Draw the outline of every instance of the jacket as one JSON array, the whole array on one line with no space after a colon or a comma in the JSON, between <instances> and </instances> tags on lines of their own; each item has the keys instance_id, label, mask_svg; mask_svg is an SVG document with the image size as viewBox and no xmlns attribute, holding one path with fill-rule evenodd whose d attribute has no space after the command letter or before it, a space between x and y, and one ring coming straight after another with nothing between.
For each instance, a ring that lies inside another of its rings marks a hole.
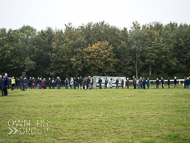
<instances>
[{"instance_id":1,"label":"jacket","mask_svg":"<svg viewBox=\"0 0 190 143\"><path fill-rule=\"evenodd\" d=\"M129 85L129 80L127 80L126 83L126 85Z\"/></svg>"},{"instance_id":2,"label":"jacket","mask_svg":"<svg viewBox=\"0 0 190 143\"><path fill-rule=\"evenodd\" d=\"M70 80L70 85L73 85L73 79Z\"/></svg>"},{"instance_id":3,"label":"jacket","mask_svg":"<svg viewBox=\"0 0 190 143\"><path fill-rule=\"evenodd\" d=\"M108 79L105 80L105 85L107 85L108 81Z\"/></svg>"},{"instance_id":4,"label":"jacket","mask_svg":"<svg viewBox=\"0 0 190 143\"><path fill-rule=\"evenodd\" d=\"M156 84L159 85L159 80L156 80Z\"/></svg>"},{"instance_id":5,"label":"jacket","mask_svg":"<svg viewBox=\"0 0 190 143\"><path fill-rule=\"evenodd\" d=\"M48 80L48 85L50 88L51 84L51 80Z\"/></svg>"},{"instance_id":6,"label":"jacket","mask_svg":"<svg viewBox=\"0 0 190 143\"><path fill-rule=\"evenodd\" d=\"M61 80L58 78L57 77L56 82L57 84L61 84Z\"/></svg>"},{"instance_id":7,"label":"jacket","mask_svg":"<svg viewBox=\"0 0 190 143\"><path fill-rule=\"evenodd\" d=\"M170 79L168 79L168 83L166 84L170 85Z\"/></svg>"},{"instance_id":8,"label":"jacket","mask_svg":"<svg viewBox=\"0 0 190 143\"><path fill-rule=\"evenodd\" d=\"M147 81L147 85L148 87L150 83L149 82L149 78Z\"/></svg>"},{"instance_id":9,"label":"jacket","mask_svg":"<svg viewBox=\"0 0 190 143\"><path fill-rule=\"evenodd\" d=\"M98 83L102 83L102 79L99 79Z\"/></svg>"},{"instance_id":10,"label":"jacket","mask_svg":"<svg viewBox=\"0 0 190 143\"><path fill-rule=\"evenodd\" d=\"M164 79L162 77L161 82L163 85L164 83Z\"/></svg>"},{"instance_id":11,"label":"jacket","mask_svg":"<svg viewBox=\"0 0 190 143\"><path fill-rule=\"evenodd\" d=\"M0 78L0 87L3 88L4 86L4 82L3 78Z\"/></svg>"},{"instance_id":12,"label":"jacket","mask_svg":"<svg viewBox=\"0 0 190 143\"><path fill-rule=\"evenodd\" d=\"M122 78L122 85L124 85L124 80Z\"/></svg>"},{"instance_id":13,"label":"jacket","mask_svg":"<svg viewBox=\"0 0 190 143\"><path fill-rule=\"evenodd\" d=\"M134 77L133 80L133 84L136 84L136 81Z\"/></svg>"},{"instance_id":14,"label":"jacket","mask_svg":"<svg viewBox=\"0 0 190 143\"><path fill-rule=\"evenodd\" d=\"M118 78L117 80L116 78L116 84L120 83L119 82Z\"/></svg>"},{"instance_id":15,"label":"jacket","mask_svg":"<svg viewBox=\"0 0 190 143\"><path fill-rule=\"evenodd\" d=\"M4 85L7 86L9 85L9 78L7 77L5 78L4 79Z\"/></svg>"},{"instance_id":16,"label":"jacket","mask_svg":"<svg viewBox=\"0 0 190 143\"><path fill-rule=\"evenodd\" d=\"M110 87L112 87L112 82L114 81L110 80L109 85L110 83Z\"/></svg>"}]
</instances>

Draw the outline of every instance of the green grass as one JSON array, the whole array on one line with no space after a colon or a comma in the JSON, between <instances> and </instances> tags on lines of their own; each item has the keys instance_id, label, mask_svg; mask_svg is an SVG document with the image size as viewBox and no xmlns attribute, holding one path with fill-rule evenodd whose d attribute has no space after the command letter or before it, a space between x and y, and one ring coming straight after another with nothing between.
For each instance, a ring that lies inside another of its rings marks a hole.
<instances>
[{"instance_id":1,"label":"green grass","mask_svg":"<svg viewBox=\"0 0 190 143\"><path fill-rule=\"evenodd\" d=\"M91 90L67 90L63 89L59 90L54 89L21 91L17 89L13 91L9 90L9 95L6 97L0 97L0 142L116 142L120 143L131 142L156 143L175 142L190 142L190 90L188 89L177 88L173 89L152 89L148 90L118 89L120 90L113 89L101 90L95 89ZM11 130L7 127L14 127L19 131L14 134L8 134ZM30 122L30 126L22 124L22 126L18 124L18 120L23 121ZM44 120L44 126L37 126L37 120L39 121ZM30 130L28 133L29 128L33 128L33 135ZM27 133L23 131L27 129ZM8 126L8 120L10 124Z\"/></svg>"}]
</instances>

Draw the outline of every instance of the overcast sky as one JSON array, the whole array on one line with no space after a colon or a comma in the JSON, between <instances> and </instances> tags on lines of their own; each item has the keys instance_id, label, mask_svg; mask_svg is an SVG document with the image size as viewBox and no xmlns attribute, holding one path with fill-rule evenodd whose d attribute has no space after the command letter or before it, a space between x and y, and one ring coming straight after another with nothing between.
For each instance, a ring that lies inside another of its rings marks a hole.
<instances>
[{"instance_id":1,"label":"overcast sky","mask_svg":"<svg viewBox=\"0 0 190 143\"><path fill-rule=\"evenodd\" d=\"M129 29L132 24L132 22L137 21L141 24L146 24L157 21L166 24L170 22L173 22L190 24L190 0L0 0L0 28L4 28L8 29L10 28L14 29L18 29L25 25L30 25L38 30L45 29L49 27L60 29L64 29L64 25L71 21L73 26L77 27L82 24L86 24L89 22L97 22L104 21L112 26L116 26L119 28L125 27Z\"/></svg>"}]
</instances>

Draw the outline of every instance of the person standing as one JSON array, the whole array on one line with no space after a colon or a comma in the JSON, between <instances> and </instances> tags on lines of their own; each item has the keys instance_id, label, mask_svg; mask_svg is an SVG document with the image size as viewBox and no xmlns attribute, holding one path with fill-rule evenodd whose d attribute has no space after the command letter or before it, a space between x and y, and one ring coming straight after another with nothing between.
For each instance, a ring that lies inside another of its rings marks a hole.
<instances>
[{"instance_id":1,"label":"person standing","mask_svg":"<svg viewBox=\"0 0 190 143\"><path fill-rule=\"evenodd\" d=\"M44 78L41 84L42 89L45 89L45 78Z\"/></svg>"},{"instance_id":2,"label":"person standing","mask_svg":"<svg viewBox=\"0 0 190 143\"><path fill-rule=\"evenodd\" d=\"M70 82L71 89L73 89L73 84L74 82L72 76Z\"/></svg>"},{"instance_id":3,"label":"person standing","mask_svg":"<svg viewBox=\"0 0 190 143\"><path fill-rule=\"evenodd\" d=\"M108 80L106 76L105 83L105 85L104 90L106 88L107 89Z\"/></svg>"},{"instance_id":4,"label":"person standing","mask_svg":"<svg viewBox=\"0 0 190 143\"><path fill-rule=\"evenodd\" d=\"M177 84L177 80L175 76L174 78L174 88L175 88Z\"/></svg>"},{"instance_id":5,"label":"person standing","mask_svg":"<svg viewBox=\"0 0 190 143\"><path fill-rule=\"evenodd\" d=\"M91 79L89 75L88 80L87 84L88 82L88 87L91 91Z\"/></svg>"},{"instance_id":6,"label":"person standing","mask_svg":"<svg viewBox=\"0 0 190 143\"><path fill-rule=\"evenodd\" d=\"M143 89L146 89L145 85L146 83L146 79L147 78L143 77Z\"/></svg>"},{"instance_id":7,"label":"person standing","mask_svg":"<svg viewBox=\"0 0 190 143\"><path fill-rule=\"evenodd\" d=\"M86 91L87 89L87 78L85 77L83 81L84 87Z\"/></svg>"},{"instance_id":8,"label":"person standing","mask_svg":"<svg viewBox=\"0 0 190 143\"><path fill-rule=\"evenodd\" d=\"M56 80L57 88L58 89L60 89L61 81L59 77L58 76Z\"/></svg>"},{"instance_id":9,"label":"person standing","mask_svg":"<svg viewBox=\"0 0 190 143\"><path fill-rule=\"evenodd\" d=\"M29 88L32 89L32 78L30 76L29 81Z\"/></svg>"},{"instance_id":10,"label":"person standing","mask_svg":"<svg viewBox=\"0 0 190 143\"><path fill-rule=\"evenodd\" d=\"M20 89L23 90L23 84L24 82L22 77L21 75L19 81L20 85Z\"/></svg>"},{"instance_id":11,"label":"person standing","mask_svg":"<svg viewBox=\"0 0 190 143\"><path fill-rule=\"evenodd\" d=\"M23 90L27 89L27 83L28 81L26 77L23 79Z\"/></svg>"},{"instance_id":12,"label":"person standing","mask_svg":"<svg viewBox=\"0 0 190 143\"><path fill-rule=\"evenodd\" d=\"M12 77L11 81L11 85L12 91L15 87L15 81L14 77Z\"/></svg>"},{"instance_id":13,"label":"person standing","mask_svg":"<svg viewBox=\"0 0 190 143\"><path fill-rule=\"evenodd\" d=\"M169 90L170 88L170 78L168 76L168 84L167 82L168 85Z\"/></svg>"},{"instance_id":14,"label":"person standing","mask_svg":"<svg viewBox=\"0 0 190 143\"><path fill-rule=\"evenodd\" d=\"M82 84L83 80L81 76L79 79L79 91L81 87L83 90L83 88Z\"/></svg>"},{"instance_id":15,"label":"person standing","mask_svg":"<svg viewBox=\"0 0 190 143\"><path fill-rule=\"evenodd\" d=\"M156 82L156 87L158 90L159 86L159 79L157 77Z\"/></svg>"},{"instance_id":16,"label":"person standing","mask_svg":"<svg viewBox=\"0 0 190 143\"><path fill-rule=\"evenodd\" d=\"M163 77L161 77L161 81L162 89L164 88L164 81Z\"/></svg>"},{"instance_id":17,"label":"person standing","mask_svg":"<svg viewBox=\"0 0 190 143\"><path fill-rule=\"evenodd\" d=\"M128 77L126 83L127 89L129 89L129 79Z\"/></svg>"},{"instance_id":18,"label":"person standing","mask_svg":"<svg viewBox=\"0 0 190 143\"><path fill-rule=\"evenodd\" d=\"M8 89L9 83L9 79L7 73L5 73L4 84L4 96L7 96L8 94L7 87Z\"/></svg>"},{"instance_id":19,"label":"person standing","mask_svg":"<svg viewBox=\"0 0 190 143\"><path fill-rule=\"evenodd\" d=\"M39 82L40 90L42 88L41 83L42 85L42 79L40 78Z\"/></svg>"},{"instance_id":20,"label":"person standing","mask_svg":"<svg viewBox=\"0 0 190 143\"><path fill-rule=\"evenodd\" d=\"M139 81L139 89L143 88L142 87L142 78L140 76Z\"/></svg>"},{"instance_id":21,"label":"person standing","mask_svg":"<svg viewBox=\"0 0 190 143\"><path fill-rule=\"evenodd\" d=\"M20 79L16 78L16 87L18 90L19 86L19 80Z\"/></svg>"},{"instance_id":22,"label":"person standing","mask_svg":"<svg viewBox=\"0 0 190 143\"><path fill-rule=\"evenodd\" d=\"M74 79L74 89L76 89L77 81L75 76Z\"/></svg>"},{"instance_id":23,"label":"person standing","mask_svg":"<svg viewBox=\"0 0 190 143\"><path fill-rule=\"evenodd\" d=\"M135 90L136 88L136 80L134 75L133 77L133 84Z\"/></svg>"},{"instance_id":24,"label":"person standing","mask_svg":"<svg viewBox=\"0 0 190 143\"><path fill-rule=\"evenodd\" d=\"M147 79L147 87L149 90L150 82L149 78L147 78Z\"/></svg>"},{"instance_id":25,"label":"person standing","mask_svg":"<svg viewBox=\"0 0 190 143\"><path fill-rule=\"evenodd\" d=\"M92 76L90 80L92 81L90 81L91 87L92 90L93 88L93 79Z\"/></svg>"},{"instance_id":26,"label":"person standing","mask_svg":"<svg viewBox=\"0 0 190 143\"><path fill-rule=\"evenodd\" d=\"M87 84L88 82L88 87L91 91L91 80L89 75L88 80Z\"/></svg>"},{"instance_id":27,"label":"person standing","mask_svg":"<svg viewBox=\"0 0 190 143\"><path fill-rule=\"evenodd\" d=\"M66 77L65 82L65 89L68 89L68 81Z\"/></svg>"},{"instance_id":28,"label":"person standing","mask_svg":"<svg viewBox=\"0 0 190 143\"><path fill-rule=\"evenodd\" d=\"M54 78L52 78L52 87L54 90L55 83Z\"/></svg>"},{"instance_id":29,"label":"person standing","mask_svg":"<svg viewBox=\"0 0 190 143\"><path fill-rule=\"evenodd\" d=\"M121 84L123 90L124 87L124 82L123 78Z\"/></svg>"},{"instance_id":30,"label":"person standing","mask_svg":"<svg viewBox=\"0 0 190 143\"><path fill-rule=\"evenodd\" d=\"M52 82L50 76L48 82L49 89L51 89L51 86Z\"/></svg>"},{"instance_id":31,"label":"person standing","mask_svg":"<svg viewBox=\"0 0 190 143\"><path fill-rule=\"evenodd\" d=\"M119 85L118 87L119 81L117 77L116 82L116 90L118 88L119 90Z\"/></svg>"},{"instance_id":32,"label":"person standing","mask_svg":"<svg viewBox=\"0 0 190 143\"><path fill-rule=\"evenodd\" d=\"M40 87L40 83L39 85L40 80L39 76L36 82L37 84L37 89L41 88Z\"/></svg>"},{"instance_id":33,"label":"person standing","mask_svg":"<svg viewBox=\"0 0 190 143\"><path fill-rule=\"evenodd\" d=\"M3 80L2 75L0 75L0 89L2 93L2 97L4 94L4 78Z\"/></svg>"},{"instance_id":34,"label":"person standing","mask_svg":"<svg viewBox=\"0 0 190 143\"><path fill-rule=\"evenodd\" d=\"M99 89L101 89L102 88L101 83L102 85L102 80L100 76L99 78L99 82L98 80L99 85Z\"/></svg>"},{"instance_id":35,"label":"person standing","mask_svg":"<svg viewBox=\"0 0 190 143\"><path fill-rule=\"evenodd\" d=\"M111 90L112 86L112 82L113 82L111 77L109 84Z\"/></svg>"},{"instance_id":36,"label":"person standing","mask_svg":"<svg viewBox=\"0 0 190 143\"><path fill-rule=\"evenodd\" d=\"M189 83L189 77L187 77L186 82L186 87L189 88L190 88Z\"/></svg>"},{"instance_id":37,"label":"person standing","mask_svg":"<svg viewBox=\"0 0 190 143\"><path fill-rule=\"evenodd\" d=\"M183 82L184 86L184 90L186 87L186 79L185 77Z\"/></svg>"},{"instance_id":38,"label":"person standing","mask_svg":"<svg viewBox=\"0 0 190 143\"><path fill-rule=\"evenodd\" d=\"M8 89L11 88L11 78L9 78L9 84Z\"/></svg>"}]
</instances>

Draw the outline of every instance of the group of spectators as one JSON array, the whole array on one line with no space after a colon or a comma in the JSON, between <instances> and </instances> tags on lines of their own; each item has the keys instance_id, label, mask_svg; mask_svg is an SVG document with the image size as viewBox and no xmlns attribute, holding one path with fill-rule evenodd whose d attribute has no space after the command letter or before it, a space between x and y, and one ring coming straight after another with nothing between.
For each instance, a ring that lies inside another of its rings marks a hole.
<instances>
[{"instance_id":1,"label":"group of spectators","mask_svg":"<svg viewBox=\"0 0 190 143\"><path fill-rule=\"evenodd\" d=\"M66 77L65 82L65 89L69 89L68 88L70 84L71 89L76 89L77 86L79 90L82 89L86 89L84 90L91 89L89 90L93 89L93 78L89 76L90 77L83 77L85 78L79 77L81 78L77 77L79 78L73 77L75 78L71 77L71 78L69 81Z\"/></svg>"},{"instance_id":2,"label":"group of spectators","mask_svg":"<svg viewBox=\"0 0 190 143\"><path fill-rule=\"evenodd\" d=\"M138 89L142 89L140 88L146 89L146 84L148 89L149 89L150 83L149 77L148 79L147 77L147 81L145 77L135 78L135 76L133 76L133 85L135 90L137 85ZM190 76L186 78L185 77L183 82L184 84L184 88L190 88L189 83ZM159 84L160 84L159 78L157 78L156 81L156 86L157 90L159 88ZM164 88L164 84L165 82L163 77L161 77L161 84L162 88ZM174 78L174 88L175 88L177 84L177 80L175 76ZM169 77L167 81L168 88L170 88L170 83L171 85L170 79Z\"/></svg>"},{"instance_id":3,"label":"group of spectators","mask_svg":"<svg viewBox=\"0 0 190 143\"><path fill-rule=\"evenodd\" d=\"M5 74L2 78L2 75L0 75L0 89L2 92L2 96L7 96L8 94L7 88L11 88L13 91L15 88L19 89L24 90L28 88L32 89L36 88L37 89L46 89L46 87L49 87L49 89L53 88L53 90L56 85L59 90L61 86L61 80L58 76L56 80L53 78L51 79L50 77L47 81L44 77L43 79L38 77L37 80L33 77L30 77L29 79L21 77L16 79L13 77L8 78L7 73L5 73ZM85 78L80 77L76 78L77 77L71 77L69 81L67 77L65 80L65 89L68 89L69 85L71 89L76 89L78 86L78 89L86 89L84 90L91 89L89 90L93 89L93 78L89 76L90 77L83 77ZM149 90L150 85L150 81L148 77L147 80L145 77L135 78L135 76L133 76L133 83L134 89L138 88L139 89L144 88L142 89L146 89L146 85ZM104 89L107 89L108 85L111 89L113 86L113 82L112 77L109 81L106 76L104 85ZM184 88L190 88L189 83L190 76L186 78L184 78ZM99 88L100 89L102 89L102 80L100 76L98 80ZM117 77L115 84L116 84L116 89L120 88L119 87L119 81ZM156 80L156 87L158 90L160 82L158 78ZM164 79L165 78L161 77L161 85L163 89L164 87ZM177 84L177 80L175 76L174 78L174 86L175 88ZM129 80L127 77L126 84L128 90L129 88ZM122 79L120 85L121 83L121 87L124 88L124 79ZM170 87L170 78L168 78L167 83L169 89Z\"/></svg>"}]
</instances>

